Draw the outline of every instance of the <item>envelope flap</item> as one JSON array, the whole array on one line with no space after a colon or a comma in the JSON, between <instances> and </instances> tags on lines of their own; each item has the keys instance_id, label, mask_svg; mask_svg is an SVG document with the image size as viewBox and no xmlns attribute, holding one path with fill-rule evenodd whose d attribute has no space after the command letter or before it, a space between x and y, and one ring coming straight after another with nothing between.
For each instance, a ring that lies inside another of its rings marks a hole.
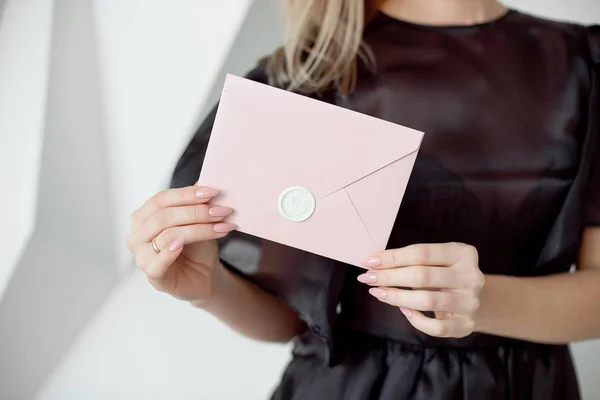
<instances>
[{"instance_id":1,"label":"envelope flap","mask_svg":"<svg viewBox=\"0 0 600 400\"><path fill-rule=\"evenodd\" d=\"M309 189L318 200L418 150L423 136L421 132L320 101L235 76L229 75L226 80L211 137L203 174L234 180L249 179L259 181L268 179L269 184L285 186L292 182L296 185ZM211 168L231 168L230 174L214 174ZM214 182L217 187L222 182Z\"/></svg>"}]
</instances>

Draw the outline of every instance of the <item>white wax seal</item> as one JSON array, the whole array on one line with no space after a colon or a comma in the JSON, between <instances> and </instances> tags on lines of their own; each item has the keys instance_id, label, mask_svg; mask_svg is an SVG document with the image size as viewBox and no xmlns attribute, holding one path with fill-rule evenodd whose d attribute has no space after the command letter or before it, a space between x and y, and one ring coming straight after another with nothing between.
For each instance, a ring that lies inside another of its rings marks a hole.
<instances>
[{"instance_id":1,"label":"white wax seal","mask_svg":"<svg viewBox=\"0 0 600 400\"><path fill-rule=\"evenodd\" d=\"M280 212L283 217L291 221L300 222L304 221L310 218L314 212L316 203L315 198L311 192L305 188L297 186L291 187L285 190L280 194L278 203Z\"/></svg>"}]
</instances>

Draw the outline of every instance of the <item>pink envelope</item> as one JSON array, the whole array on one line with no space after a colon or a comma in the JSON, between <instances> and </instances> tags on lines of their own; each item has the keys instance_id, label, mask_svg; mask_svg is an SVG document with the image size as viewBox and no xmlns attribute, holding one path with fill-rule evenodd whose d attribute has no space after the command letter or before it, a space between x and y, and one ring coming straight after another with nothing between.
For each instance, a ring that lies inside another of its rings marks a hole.
<instances>
[{"instance_id":1,"label":"pink envelope","mask_svg":"<svg viewBox=\"0 0 600 400\"><path fill-rule=\"evenodd\" d=\"M239 231L350 264L357 265L374 252L385 249L423 137L421 132L346 109L232 75L227 76L200 178L199 184L217 188L222 192L214 202L233 208L235 212L226 220L237 225Z\"/></svg>"}]
</instances>

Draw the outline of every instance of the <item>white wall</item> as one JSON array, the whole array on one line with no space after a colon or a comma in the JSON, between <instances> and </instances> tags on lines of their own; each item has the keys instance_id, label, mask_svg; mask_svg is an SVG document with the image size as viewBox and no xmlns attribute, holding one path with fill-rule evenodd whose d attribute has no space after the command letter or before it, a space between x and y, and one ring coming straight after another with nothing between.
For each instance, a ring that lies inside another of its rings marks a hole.
<instances>
[{"instance_id":1,"label":"white wall","mask_svg":"<svg viewBox=\"0 0 600 400\"><path fill-rule=\"evenodd\" d=\"M166 400L224 399L263 400L276 384L289 357L288 346L262 344L244 339L224 326L209 315L151 289L143 275L136 272L119 287L96 318L73 348L36 398L38 400Z\"/></svg>"},{"instance_id":2,"label":"white wall","mask_svg":"<svg viewBox=\"0 0 600 400\"><path fill-rule=\"evenodd\" d=\"M237 0L206 3L191 1L164 2L160 1L131 0L118 2L96 1L93 5L100 59L99 68L102 82L103 126L108 143L114 210L118 224L115 229L121 245L128 230L129 215L143 200L166 184L176 160L200 120L218 97L225 71L242 74L252 67L256 59L270 51L280 42L280 29L274 21L273 2L257 1L250 10L251 2ZM60 399L80 398L103 399L226 398L261 399L274 384L288 356L287 347L260 344L239 338L208 316L153 291L137 271L119 287L55 373L39 396ZM131 266L130 257L122 246L117 265ZM236 385L230 385L227 376L240 376ZM254 360L260 360L259 370Z\"/></svg>"},{"instance_id":3,"label":"white wall","mask_svg":"<svg viewBox=\"0 0 600 400\"><path fill-rule=\"evenodd\" d=\"M98 102L101 112L101 136L107 149L107 193L113 234L111 248L115 261L107 267L126 270L132 266L125 249L117 246L127 231L129 213L143 200L166 183L175 161L193 129L218 95L224 72L242 73L251 67L255 59L275 46L280 39L275 0L256 0L235 42L234 38L251 2L244 0L202 2L195 0L162 1L158 0L96 0L93 7L99 58L98 74L101 85ZM120 285L69 351L37 396L37 400L102 399L263 399L274 385L288 356L288 347L255 343L239 337L207 315L151 290L140 273L135 271ZM600 21L600 3L595 0L550 1L546 0L511 0L513 6L548 16L589 22ZM596 400L600 393L597 370L600 358L600 342L591 342L574 346L586 400ZM61 0L61 16L71 15L68 10L86 3L81 0ZM89 276L100 276L83 269L74 279L89 283ZM38 247L65 250L45 238ZM49 275L45 284L61 287L55 276ZM31 396L5 397L0 384L0 398L12 400ZM25 360L36 364L35 353ZM73 19L63 19L62 24L71 24ZM10 304L29 304L22 299ZM0 303L0 324L4 322ZM15 339L4 346L15 346ZM93 258L99 254L90 249ZM60 323L70 325L63 318Z\"/></svg>"},{"instance_id":4,"label":"white wall","mask_svg":"<svg viewBox=\"0 0 600 400\"><path fill-rule=\"evenodd\" d=\"M102 125L102 106L100 98L93 24L90 3L84 0L64 0L56 3L10 0L2 21L2 40L14 45L11 67L6 74L7 102L1 109L9 125L2 128L2 151L7 153L9 165L1 166L10 182L2 182L8 193L2 199L8 201L0 209L8 212L9 229L3 229L3 233L12 234L13 230L27 235L19 256L7 264L13 271L7 283L0 307L0 398L15 400L32 398L43 381L54 368L116 282L116 273L113 240L114 234L107 174L106 148ZM52 52L39 47L50 43Z\"/></svg>"},{"instance_id":5,"label":"white wall","mask_svg":"<svg viewBox=\"0 0 600 400\"><path fill-rule=\"evenodd\" d=\"M63 0L59 1L9 0L0 27L0 114L2 185L11 192L4 197L0 215L12 230L3 229L0 271L0 292L5 291L0 306L0 399L30 399L104 300L121 275L132 270L131 259L124 246L129 214L145 197L163 186L177 156L195 125L213 81L250 4L247 0L227 0L208 5L192 1L121 1Z\"/></svg>"}]
</instances>

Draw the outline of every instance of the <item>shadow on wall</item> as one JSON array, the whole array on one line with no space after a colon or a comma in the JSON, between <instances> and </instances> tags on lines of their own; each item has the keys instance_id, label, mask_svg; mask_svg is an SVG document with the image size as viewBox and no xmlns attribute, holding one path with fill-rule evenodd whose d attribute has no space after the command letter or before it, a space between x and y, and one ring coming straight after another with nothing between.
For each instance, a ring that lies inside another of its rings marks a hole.
<instances>
[{"instance_id":1,"label":"shadow on wall","mask_svg":"<svg viewBox=\"0 0 600 400\"><path fill-rule=\"evenodd\" d=\"M4 11L7 1L5 0L0 0L0 23L2 20L2 16L3 18Z\"/></svg>"}]
</instances>

